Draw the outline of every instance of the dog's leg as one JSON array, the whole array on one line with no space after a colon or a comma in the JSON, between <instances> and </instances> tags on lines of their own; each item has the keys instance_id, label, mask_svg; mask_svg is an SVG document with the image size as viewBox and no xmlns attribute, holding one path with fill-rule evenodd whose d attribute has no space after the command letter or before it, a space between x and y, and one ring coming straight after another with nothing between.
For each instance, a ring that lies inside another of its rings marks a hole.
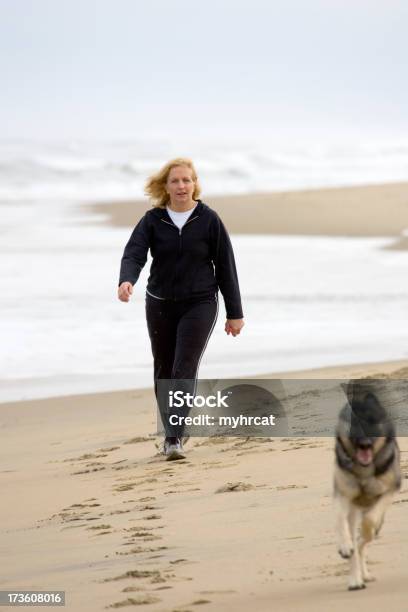
<instances>
[{"instance_id":1,"label":"dog's leg","mask_svg":"<svg viewBox=\"0 0 408 612\"><path fill-rule=\"evenodd\" d=\"M347 498L339 494L336 498L338 505L337 525L338 547L338 551L341 557L346 559L351 558L353 551L353 545L349 523L349 516L351 509L351 503Z\"/></svg>"},{"instance_id":2,"label":"dog's leg","mask_svg":"<svg viewBox=\"0 0 408 612\"><path fill-rule=\"evenodd\" d=\"M366 558L366 547L368 543L372 541L379 532L383 523L385 511L393 498L393 492L385 495L369 510L364 514L361 527L361 539L359 545L359 549L361 558L363 578L365 582L372 581L375 579L368 570Z\"/></svg>"},{"instance_id":3,"label":"dog's leg","mask_svg":"<svg viewBox=\"0 0 408 612\"><path fill-rule=\"evenodd\" d=\"M375 579L368 569L367 566L366 550L366 546L369 540L366 541L363 537L359 544L359 550L361 561L362 575L364 582L370 582L375 580Z\"/></svg>"},{"instance_id":4,"label":"dog's leg","mask_svg":"<svg viewBox=\"0 0 408 612\"><path fill-rule=\"evenodd\" d=\"M348 588L350 590L358 590L366 588L363 580L362 563L358 542L358 528L361 516L361 511L353 505L351 503L349 518L350 528L354 551L350 563L350 572Z\"/></svg>"}]
</instances>

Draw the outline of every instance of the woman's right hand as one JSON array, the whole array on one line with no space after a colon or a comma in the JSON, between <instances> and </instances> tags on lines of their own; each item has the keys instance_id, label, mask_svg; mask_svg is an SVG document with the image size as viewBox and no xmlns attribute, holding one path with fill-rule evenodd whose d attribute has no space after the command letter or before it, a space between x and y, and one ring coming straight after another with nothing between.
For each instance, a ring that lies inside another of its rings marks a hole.
<instances>
[{"instance_id":1,"label":"woman's right hand","mask_svg":"<svg viewBox=\"0 0 408 612\"><path fill-rule=\"evenodd\" d=\"M130 296L132 295L133 291L133 287L132 283L128 282L122 282L118 289L118 298L120 301L127 302L130 300Z\"/></svg>"}]
</instances>

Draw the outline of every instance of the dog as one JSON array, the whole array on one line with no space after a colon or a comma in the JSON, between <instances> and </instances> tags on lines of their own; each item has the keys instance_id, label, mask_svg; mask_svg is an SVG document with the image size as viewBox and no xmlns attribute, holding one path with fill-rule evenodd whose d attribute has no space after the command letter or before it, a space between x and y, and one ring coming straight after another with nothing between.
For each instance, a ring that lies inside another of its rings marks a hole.
<instances>
[{"instance_id":1,"label":"dog","mask_svg":"<svg viewBox=\"0 0 408 612\"><path fill-rule=\"evenodd\" d=\"M338 505L338 521L337 525L338 551L342 558L350 559L349 590L358 590L366 587L366 583L374 579L368 570L366 558L366 547L380 531L386 510L401 485L400 454L395 435L395 428L388 415L374 393L360 385L348 385L348 402L340 412L336 431L335 454L334 495Z\"/></svg>"}]
</instances>

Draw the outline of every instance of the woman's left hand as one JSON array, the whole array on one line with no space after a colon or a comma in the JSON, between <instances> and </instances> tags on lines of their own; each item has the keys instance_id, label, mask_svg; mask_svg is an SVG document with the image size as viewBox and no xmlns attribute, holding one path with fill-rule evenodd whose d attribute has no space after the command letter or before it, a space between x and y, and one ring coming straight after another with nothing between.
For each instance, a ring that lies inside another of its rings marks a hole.
<instances>
[{"instance_id":1,"label":"woman's left hand","mask_svg":"<svg viewBox=\"0 0 408 612\"><path fill-rule=\"evenodd\" d=\"M244 320L242 319L227 319L226 322L225 326L225 330L228 336L231 333L233 337L234 337L240 334L240 332L244 325Z\"/></svg>"}]
</instances>

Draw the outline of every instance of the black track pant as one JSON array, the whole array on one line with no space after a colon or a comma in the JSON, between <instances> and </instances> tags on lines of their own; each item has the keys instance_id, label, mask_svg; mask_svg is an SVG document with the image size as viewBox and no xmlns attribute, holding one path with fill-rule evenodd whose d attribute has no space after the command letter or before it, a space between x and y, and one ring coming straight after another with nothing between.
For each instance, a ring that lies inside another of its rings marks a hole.
<instances>
[{"instance_id":1,"label":"black track pant","mask_svg":"<svg viewBox=\"0 0 408 612\"><path fill-rule=\"evenodd\" d=\"M158 299L146 294L146 317L154 361L154 379L155 393L166 438L181 438L185 426L171 425L169 421L169 411L176 412L168 407L168 391L180 389L186 392L194 393L196 380L201 359L216 322L218 313L218 299L216 295L202 298L194 298L177 301L171 301ZM181 383L157 384L159 379L173 380ZM182 415L187 414L184 408Z\"/></svg>"}]
</instances>

